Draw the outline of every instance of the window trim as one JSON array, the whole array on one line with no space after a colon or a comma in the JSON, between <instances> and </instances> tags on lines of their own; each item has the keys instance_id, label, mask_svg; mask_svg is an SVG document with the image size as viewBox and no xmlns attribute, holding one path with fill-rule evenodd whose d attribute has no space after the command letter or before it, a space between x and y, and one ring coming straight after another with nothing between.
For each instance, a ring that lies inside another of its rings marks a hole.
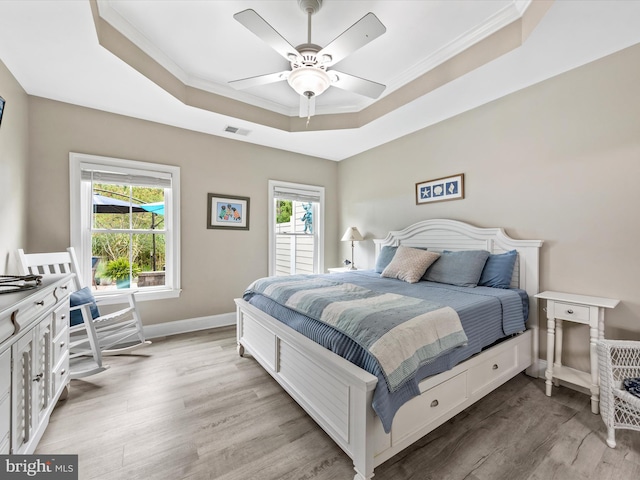
<instances>
[{"instance_id":1,"label":"window trim","mask_svg":"<svg viewBox=\"0 0 640 480\"><path fill-rule=\"evenodd\" d=\"M167 208L165 219L165 234L168 247L165 254L171 265L167 272L170 277L170 287L158 288L151 290L137 289L136 299L141 301L179 297L181 291L180 258L180 167L146 162L70 152L69 157L70 187L70 235L71 245L76 251L80 264L80 272L84 279L90 278L91 274L90 256L85 256L86 250L91 251L91 240L90 231L83 222L83 219L90 219L91 215L85 202L84 208L81 200L83 195L81 175L82 166L88 164L149 172L158 172L171 175L172 183L170 194L165 197ZM96 296L102 296L99 292Z\"/></svg>"},{"instance_id":2,"label":"window trim","mask_svg":"<svg viewBox=\"0 0 640 480\"><path fill-rule=\"evenodd\" d=\"M274 180L269 180L268 183L268 253L268 276L274 276L276 272L275 239L275 232L276 214L274 189L278 187L311 191L318 194L319 200L318 210L320 214L315 214L317 222L314 229L314 235L317 235L318 273L323 273L325 270L324 264L325 208L325 187Z\"/></svg>"}]
</instances>

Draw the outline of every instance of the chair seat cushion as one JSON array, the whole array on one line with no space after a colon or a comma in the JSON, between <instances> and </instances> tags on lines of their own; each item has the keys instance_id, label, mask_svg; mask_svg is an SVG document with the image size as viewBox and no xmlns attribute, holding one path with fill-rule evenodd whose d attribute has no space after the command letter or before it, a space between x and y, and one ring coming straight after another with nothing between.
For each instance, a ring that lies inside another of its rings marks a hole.
<instances>
[{"instance_id":1,"label":"chair seat cushion","mask_svg":"<svg viewBox=\"0 0 640 480\"><path fill-rule=\"evenodd\" d=\"M97 305L89 287L86 287L75 292L70 295L70 306L73 307L86 304L89 304L91 313L93 319L98 318L100 315ZM70 325L73 326L83 323L83 319L81 309L71 311L70 316Z\"/></svg>"},{"instance_id":2,"label":"chair seat cushion","mask_svg":"<svg viewBox=\"0 0 640 480\"><path fill-rule=\"evenodd\" d=\"M623 380L623 384L625 389L630 393L635 396L640 397L640 377L636 378L628 378Z\"/></svg>"}]
</instances>

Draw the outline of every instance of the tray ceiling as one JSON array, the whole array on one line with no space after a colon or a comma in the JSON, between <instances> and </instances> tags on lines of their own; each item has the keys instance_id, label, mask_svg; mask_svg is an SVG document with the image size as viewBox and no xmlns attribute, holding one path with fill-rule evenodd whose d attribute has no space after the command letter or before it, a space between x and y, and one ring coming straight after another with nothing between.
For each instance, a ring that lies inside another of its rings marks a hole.
<instances>
[{"instance_id":1,"label":"tray ceiling","mask_svg":"<svg viewBox=\"0 0 640 480\"><path fill-rule=\"evenodd\" d=\"M4 1L0 3L0 58L29 94L333 160L341 160L639 42L640 2L618 1L439 0L419 1L369 1L325 0L320 11L312 17L312 42L324 46L367 13L372 11L387 28L387 32L335 65L342 71L387 85L381 98L374 100L332 87L316 99L316 115L309 120L298 118L299 97L285 81L238 91L228 86L229 81L288 69L288 62L234 19L233 14L251 7L294 46L306 41L307 20L296 0L190 1L99 0L95 1Z\"/></svg>"}]
</instances>

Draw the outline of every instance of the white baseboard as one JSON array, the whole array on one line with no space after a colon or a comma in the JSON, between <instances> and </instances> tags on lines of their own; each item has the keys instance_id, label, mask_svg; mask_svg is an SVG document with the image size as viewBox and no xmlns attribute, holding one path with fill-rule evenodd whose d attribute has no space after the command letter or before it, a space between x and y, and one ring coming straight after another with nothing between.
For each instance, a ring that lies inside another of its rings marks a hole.
<instances>
[{"instance_id":1,"label":"white baseboard","mask_svg":"<svg viewBox=\"0 0 640 480\"><path fill-rule=\"evenodd\" d=\"M236 312L229 313L189 319L180 320L158 324L144 326L144 333L146 338L150 339L202 330L219 327L236 325Z\"/></svg>"}]
</instances>

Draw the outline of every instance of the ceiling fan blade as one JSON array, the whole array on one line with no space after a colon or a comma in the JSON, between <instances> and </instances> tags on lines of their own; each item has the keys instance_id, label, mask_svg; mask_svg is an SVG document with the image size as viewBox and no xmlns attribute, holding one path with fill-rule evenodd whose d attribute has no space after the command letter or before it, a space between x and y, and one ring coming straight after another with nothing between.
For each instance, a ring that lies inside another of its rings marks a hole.
<instances>
[{"instance_id":1,"label":"ceiling fan blade","mask_svg":"<svg viewBox=\"0 0 640 480\"><path fill-rule=\"evenodd\" d=\"M288 71L283 71L274 73L256 76L243 79L236 80L228 82L230 86L238 90L245 89L252 87L264 85L281 81L286 80L290 72Z\"/></svg>"},{"instance_id":2,"label":"ceiling fan blade","mask_svg":"<svg viewBox=\"0 0 640 480\"><path fill-rule=\"evenodd\" d=\"M319 51L317 55L317 59L322 59L324 55L328 55L332 58L327 61L323 61L324 65L329 66L337 63L349 55L386 32L386 28L374 14L370 12L363 17L324 48Z\"/></svg>"},{"instance_id":3,"label":"ceiling fan blade","mask_svg":"<svg viewBox=\"0 0 640 480\"><path fill-rule=\"evenodd\" d=\"M315 115L315 96L307 97L303 95L300 95L300 104L299 117L303 118L307 118Z\"/></svg>"},{"instance_id":4,"label":"ceiling fan blade","mask_svg":"<svg viewBox=\"0 0 640 480\"><path fill-rule=\"evenodd\" d=\"M248 9L234 14L235 19L249 30L265 42L288 61L292 60L291 55L299 57L297 50L286 40L268 23L252 9Z\"/></svg>"},{"instance_id":5,"label":"ceiling fan blade","mask_svg":"<svg viewBox=\"0 0 640 480\"><path fill-rule=\"evenodd\" d=\"M386 87L385 85L358 77L333 70L328 73L338 78L331 85L341 89L345 90L376 99L382 94Z\"/></svg>"}]
</instances>

